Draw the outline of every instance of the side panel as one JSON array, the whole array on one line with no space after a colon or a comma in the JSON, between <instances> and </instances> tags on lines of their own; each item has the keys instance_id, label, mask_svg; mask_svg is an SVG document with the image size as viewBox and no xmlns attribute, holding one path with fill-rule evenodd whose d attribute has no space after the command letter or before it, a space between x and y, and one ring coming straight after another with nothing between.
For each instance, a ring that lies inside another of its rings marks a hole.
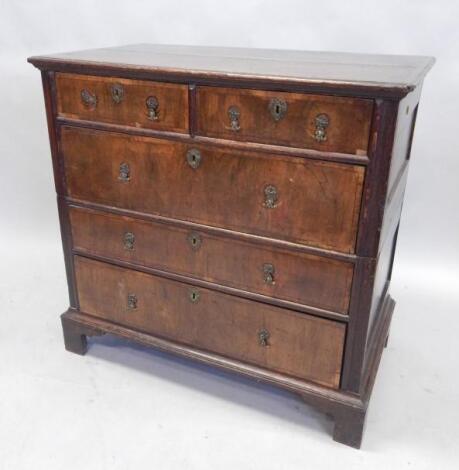
<instances>
[{"instance_id":1,"label":"side panel","mask_svg":"<svg viewBox=\"0 0 459 470\"><path fill-rule=\"evenodd\" d=\"M56 104L55 81L55 72L51 72L41 71L45 103L53 169L59 215L61 234L66 272L69 295L69 300L71 308L78 308L72 251L72 243L67 205L65 201L65 179L62 164L59 153L59 129L56 123Z\"/></svg>"}]
</instances>

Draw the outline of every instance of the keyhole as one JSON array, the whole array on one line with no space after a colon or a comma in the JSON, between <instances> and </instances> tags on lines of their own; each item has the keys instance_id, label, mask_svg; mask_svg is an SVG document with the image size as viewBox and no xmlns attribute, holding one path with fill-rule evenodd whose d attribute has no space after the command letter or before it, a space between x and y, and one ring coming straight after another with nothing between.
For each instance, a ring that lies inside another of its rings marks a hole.
<instances>
[{"instance_id":1,"label":"keyhole","mask_svg":"<svg viewBox=\"0 0 459 470\"><path fill-rule=\"evenodd\" d=\"M189 298L192 303L194 303L198 302L200 297L200 293L196 290L191 290L189 294Z\"/></svg>"},{"instance_id":2,"label":"keyhole","mask_svg":"<svg viewBox=\"0 0 459 470\"><path fill-rule=\"evenodd\" d=\"M187 238L190 245L193 250L198 250L201 244L201 238L199 234L194 233L190 233Z\"/></svg>"},{"instance_id":3,"label":"keyhole","mask_svg":"<svg viewBox=\"0 0 459 470\"><path fill-rule=\"evenodd\" d=\"M195 149L191 149L187 151L186 157L187 161L191 168L196 169L199 167L202 158L200 153L199 150Z\"/></svg>"},{"instance_id":4,"label":"keyhole","mask_svg":"<svg viewBox=\"0 0 459 470\"><path fill-rule=\"evenodd\" d=\"M280 113L280 108L279 104L276 104L275 109L276 116L277 115L281 114Z\"/></svg>"}]
</instances>

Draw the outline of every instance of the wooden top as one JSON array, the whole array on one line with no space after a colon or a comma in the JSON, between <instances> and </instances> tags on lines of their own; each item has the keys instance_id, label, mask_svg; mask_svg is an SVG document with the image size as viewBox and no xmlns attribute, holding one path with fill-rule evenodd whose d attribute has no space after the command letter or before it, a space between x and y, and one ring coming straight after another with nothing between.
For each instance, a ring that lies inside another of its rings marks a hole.
<instances>
[{"instance_id":1,"label":"wooden top","mask_svg":"<svg viewBox=\"0 0 459 470\"><path fill-rule=\"evenodd\" d=\"M29 62L43 70L93 72L118 73L122 76L138 74L144 77L181 80L186 76L193 75L197 80L228 79L243 81L273 81L280 83L349 89L382 91L388 94L402 96L414 89L434 63L434 58L419 56L375 55L325 52L311 52L287 50L252 49L217 47L139 44L119 47L96 49L28 58Z\"/></svg>"}]
</instances>

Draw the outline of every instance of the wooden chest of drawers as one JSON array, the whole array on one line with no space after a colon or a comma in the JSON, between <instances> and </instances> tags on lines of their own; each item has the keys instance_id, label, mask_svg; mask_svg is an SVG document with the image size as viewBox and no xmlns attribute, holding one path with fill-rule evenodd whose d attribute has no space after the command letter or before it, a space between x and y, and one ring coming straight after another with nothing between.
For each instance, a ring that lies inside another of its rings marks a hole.
<instances>
[{"instance_id":1,"label":"wooden chest of drawers","mask_svg":"<svg viewBox=\"0 0 459 470\"><path fill-rule=\"evenodd\" d=\"M66 349L84 355L87 337L110 333L244 374L291 390L335 418L334 439L359 448L367 408L394 306L388 292L411 146L422 81L433 62L431 58L142 45L29 58L42 71L42 75L71 306L62 316Z\"/></svg>"}]
</instances>

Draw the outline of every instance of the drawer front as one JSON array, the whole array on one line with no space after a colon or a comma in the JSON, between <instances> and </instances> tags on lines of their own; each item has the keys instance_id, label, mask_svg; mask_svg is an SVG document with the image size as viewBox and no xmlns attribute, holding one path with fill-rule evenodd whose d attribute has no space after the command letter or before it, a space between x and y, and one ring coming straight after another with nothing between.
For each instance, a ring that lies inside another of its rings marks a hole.
<instances>
[{"instance_id":1,"label":"drawer front","mask_svg":"<svg viewBox=\"0 0 459 470\"><path fill-rule=\"evenodd\" d=\"M139 330L276 371L336 388L339 383L345 331L345 325L329 320L322 319L203 289L158 277L75 256L75 265L80 308L83 312Z\"/></svg>"},{"instance_id":2,"label":"drawer front","mask_svg":"<svg viewBox=\"0 0 459 470\"><path fill-rule=\"evenodd\" d=\"M347 314L354 264L304 253L292 252L201 232L190 231L183 228L85 209L72 207L70 213L74 248L80 252L128 262L173 272L263 295Z\"/></svg>"},{"instance_id":3,"label":"drawer front","mask_svg":"<svg viewBox=\"0 0 459 470\"><path fill-rule=\"evenodd\" d=\"M63 127L61 149L64 156L68 194L73 198L215 226L352 253L354 248L364 172L362 167L337 163L203 146L193 146L183 143L150 138Z\"/></svg>"},{"instance_id":4,"label":"drawer front","mask_svg":"<svg viewBox=\"0 0 459 470\"><path fill-rule=\"evenodd\" d=\"M366 155L367 151L373 105L373 100L292 93L209 87L197 87L197 135L212 137L312 149L327 152Z\"/></svg>"},{"instance_id":5,"label":"drawer front","mask_svg":"<svg viewBox=\"0 0 459 470\"><path fill-rule=\"evenodd\" d=\"M59 116L75 119L97 121L137 127L184 133L188 133L188 87L183 85L115 78L56 73L57 99L57 111Z\"/></svg>"}]
</instances>

